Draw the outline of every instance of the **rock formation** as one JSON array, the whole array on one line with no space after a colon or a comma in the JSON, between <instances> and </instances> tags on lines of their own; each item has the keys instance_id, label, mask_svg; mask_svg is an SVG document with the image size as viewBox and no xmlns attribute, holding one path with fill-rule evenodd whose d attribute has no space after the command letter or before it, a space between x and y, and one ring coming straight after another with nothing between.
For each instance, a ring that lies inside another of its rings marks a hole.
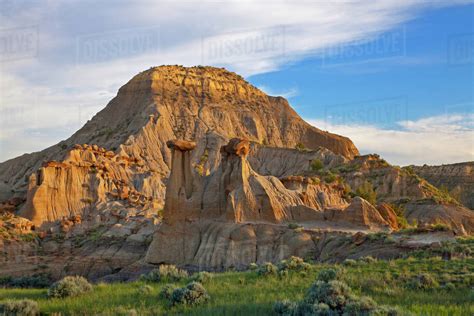
<instances>
[{"instance_id":1,"label":"rock formation","mask_svg":"<svg viewBox=\"0 0 474 316\"><path fill-rule=\"evenodd\" d=\"M76 145L62 162L51 161L44 163L42 167L30 176L27 200L18 214L31 220L38 226L51 224L59 219L76 215L83 216L92 214L96 209L98 205L117 200L121 200L140 209L151 209L156 210L160 207L162 198L160 191L161 179L159 174L151 172L144 166L144 162L140 159L123 155L117 155L100 147L86 145Z\"/></svg>"},{"instance_id":2,"label":"rock formation","mask_svg":"<svg viewBox=\"0 0 474 316\"><path fill-rule=\"evenodd\" d=\"M254 171L246 156L251 152L251 144L247 139L234 138L221 148L222 158L219 167L209 174L202 176L191 167L190 152L194 147L183 141L172 141L167 144L172 150L172 169L167 189L163 223L158 229L146 257L147 263L170 263L216 269L231 267L243 267L252 262L274 261L292 255L304 256L315 247L311 234L296 234L287 227L289 223L296 223L310 227L323 227L338 230L351 230L390 231L390 224L382 216L377 209L361 198L356 198L350 204L343 196L343 192L337 186L319 182L300 176L290 176L280 179L272 175L263 176ZM299 151L293 150L290 155L287 149L283 149L288 156L299 155Z\"/></svg>"},{"instance_id":3,"label":"rock formation","mask_svg":"<svg viewBox=\"0 0 474 316\"><path fill-rule=\"evenodd\" d=\"M439 188L443 188L446 190L461 203L472 210L474 210L474 162L467 162L463 163L459 163L436 166L430 166L426 165L422 166L411 166L414 172L432 184Z\"/></svg>"},{"instance_id":4,"label":"rock formation","mask_svg":"<svg viewBox=\"0 0 474 316\"><path fill-rule=\"evenodd\" d=\"M143 269L143 258L153 264L165 262L200 268L222 269L230 267L244 267L252 262L277 261L291 255L329 261L372 254L393 258L406 250L404 242L411 237L400 237L397 245L372 245L366 233L395 231L400 228L399 218L425 226L444 224L450 229L443 238L474 233L474 214L460 203L472 204L472 163L438 167L402 168L391 166L377 155L358 156L358 151L348 138L322 131L304 122L283 98L268 96L235 74L222 69L207 67L162 66L149 69L137 75L121 88L114 99L70 138L40 152L24 155L0 164L0 253L4 253L0 276L36 270L38 265L47 265L56 278L66 274L82 274L97 280L108 274L113 279L127 278Z\"/></svg>"},{"instance_id":5,"label":"rock formation","mask_svg":"<svg viewBox=\"0 0 474 316\"><path fill-rule=\"evenodd\" d=\"M303 121L283 98L268 96L245 81L239 76L223 69L204 67L161 66L152 68L137 75L119 90L118 94L108 105L68 139L43 151L18 157L0 164L0 203L13 197L26 198L27 191L32 191L32 184L28 179L42 168L44 162L55 161L64 162L75 144L93 144L111 151L117 156L135 158L144 163L140 176L142 182L154 183L146 193L138 186L130 187L145 195L157 197L163 203L165 182L170 170L171 154L166 145L166 140L179 138L196 140L198 147L192 158L196 163L207 153L201 163L208 170L215 168L220 160L219 149L228 139L237 136L274 146L294 148L298 143L314 150L321 146L349 158L359 153L350 139L319 130ZM40 171L48 181L72 187L80 184L73 190L77 200L93 198L94 202L98 197L85 194L81 197L81 183L62 183L78 170L58 169L58 179L52 179L53 165ZM71 208L85 208L87 203L75 202L64 211L72 214ZM36 196L43 194L46 200L55 192L38 189ZM50 210L44 210L50 213L42 218L52 219L63 214ZM81 175L81 181L93 181L91 176ZM38 211L24 211L29 216ZM127 174L125 181L133 175Z\"/></svg>"}]
</instances>

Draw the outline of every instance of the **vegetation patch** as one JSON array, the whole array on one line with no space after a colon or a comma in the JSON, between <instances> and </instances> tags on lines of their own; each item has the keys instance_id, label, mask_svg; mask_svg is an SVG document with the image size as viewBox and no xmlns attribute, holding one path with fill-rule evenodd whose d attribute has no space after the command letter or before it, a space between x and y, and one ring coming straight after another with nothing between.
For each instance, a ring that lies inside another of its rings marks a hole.
<instances>
[{"instance_id":1,"label":"vegetation patch","mask_svg":"<svg viewBox=\"0 0 474 316\"><path fill-rule=\"evenodd\" d=\"M157 269L153 270L147 274L141 275L140 280L148 282L161 282L166 281L171 282L175 282L179 281L188 277L188 273L184 270L180 269L173 265L162 265Z\"/></svg>"},{"instance_id":2,"label":"vegetation patch","mask_svg":"<svg viewBox=\"0 0 474 316\"><path fill-rule=\"evenodd\" d=\"M39 315L39 308L37 302L27 299L21 300L8 300L0 304L0 314L8 316L12 315L13 316L34 316Z\"/></svg>"},{"instance_id":3,"label":"vegetation patch","mask_svg":"<svg viewBox=\"0 0 474 316\"><path fill-rule=\"evenodd\" d=\"M52 282L50 276L47 274L35 274L35 275L19 277L4 277L0 278L0 286L18 288L46 288L50 286Z\"/></svg>"},{"instance_id":4,"label":"vegetation patch","mask_svg":"<svg viewBox=\"0 0 474 316\"><path fill-rule=\"evenodd\" d=\"M365 181L362 185L357 188L355 194L360 197L366 200L373 205L376 205L377 195L371 182L367 181Z\"/></svg>"},{"instance_id":5,"label":"vegetation patch","mask_svg":"<svg viewBox=\"0 0 474 316\"><path fill-rule=\"evenodd\" d=\"M372 315L397 315L397 311L392 308L378 306L376 302L369 297L359 297L354 294L347 284L337 279L338 273L333 269L322 269L319 274L316 281L312 285L306 293L305 297L300 302L293 302L287 300L274 303L274 312L279 315L286 315L290 316L297 315Z\"/></svg>"},{"instance_id":6,"label":"vegetation patch","mask_svg":"<svg viewBox=\"0 0 474 316\"><path fill-rule=\"evenodd\" d=\"M186 305L198 305L204 303L209 300L210 297L207 292L203 285L197 282L191 282L182 288L178 288L174 290L171 296L171 302L173 305L177 305L181 304Z\"/></svg>"},{"instance_id":7,"label":"vegetation patch","mask_svg":"<svg viewBox=\"0 0 474 316\"><path fill-rule=\"evenodd\" d=\"M92 285L84 277L78 276L68 276L56 282L48 289L48 297L52 298L56 298L75 297L91 291L92 291Z\"/></svg>"}]
</instances>

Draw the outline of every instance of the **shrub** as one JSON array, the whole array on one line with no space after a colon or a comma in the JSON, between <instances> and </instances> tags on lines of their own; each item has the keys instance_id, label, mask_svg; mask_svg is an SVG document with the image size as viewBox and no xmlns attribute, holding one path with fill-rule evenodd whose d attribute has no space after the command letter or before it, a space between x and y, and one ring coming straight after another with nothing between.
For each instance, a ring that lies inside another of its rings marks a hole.
<instances>
[{"instance_id":1,"label":"shrub","mask_svg":"<svg viewBox=\"0 0 474 316\"><path fill-rule=\"evenodd\" d=\"M170 300L174 291L179 288L176 285L172 284L168 284L164 286L160 292L159 296L164 299Z\"/></svg>"},{"instance_id":2,"label":"shrub","mask_svg":"<svg viewBox=\"0 0 474 316\"><path fill-rule=\"evenodd\" d=\"M173 282L181 280L188 277L188 273L184 270L180 269L173 265L161 265L158 269L154 269L147 274L142 275L140 278L142 281L153 282L159 282L166 281Z\"/></svg>"},{"instance_id":3,"label":"shrub","mask_svg":"<svg viewBox=\"0 0 474 316\"><path fill-rule=\"evenodd\" d=\"M420 290L425 290L429 289L436 288L440 285L439 284L431 274L426 273L422 273L409 280L406 285L409 289Z\"/></svg>"},{"instance_id":4,"label":"shrub","mask_svg":"<svg viewBox=\"0 0 474 316\"><path fill-rule=\"evenodd\" d=\"M194 282L190 282L186 287L182 288L178 288L174 290L171 296L171 303L174 305L180 304L187 305L197 305L206 302L210 298L205 288L200 283Z\"/></svg>"},{"instance_id":5,"label":"shrub","mask_svg":"<svg viewBox=\"0 0 474 316\"><path fill-rule=\"evenodd\" d=\"M289 229L297 229L301 227L302 227L302 226L296 223L289 223L288 226Z\"/></svg>"},{"instance_id":6,"label":"shrub","mask_svg":"<svg viewBox=\"0 0 474 316\"><path fill-rule=\"evenodd\" d=\"M150 294L153 290L153 288L151 286L147 285L142 285L138 290L139 294L141 295L145 295Z\"/></svg>"},{"instance_id":7,"label":"shrub","mask_svg":"<svg viewBox=\"0 0 474 316\"><path fill-rule=\"evenodd\" d=\"M15 277L5 277L0 280L0 284L7 287L30 288L45 288L51 285L51 280L48 274L43 274L34 274L36 275L13 278Z\"/></svg>"},{"instance_id":8,"label":"shrub","mask_svg":"<svg viewBox=\"0 0 474 316\"><path fill-rule=\"evenodd\" d=\"M280 271L285 270L299 271L308 270L311 268L311 264L305 263L303 259L299 257L293 256L292 255L289 259L280 261L278 267Z\"/></svg>"},{"instance_id":9,"label":"shrub","mask_svg":"<svg viewBox=\"0 0 474 316\"><path fill-rule=\"evenodd\" d=\"M337 175L331 172L327 172L329 173L324 177L324 181L327 183L331 183L335 181L337 179Z\"/></svg>"},{"instance_id":10,"label":"shrub","mask_svg":"<svg viewBox=\"0 0 474 316\"><path fill-rule=\"evenodd\" d=\"M48 297L58 298L71 297L77 296L92 290L92 285L84 278L80 276L68 276L54 283L48 290Z\"/></svg>"},{"instance_id":11,"label":"shrub","mask_svg":"<svg viewBox=\"0 0 474 316\"><path fill-rule=\"evenodd\" d=\"M39 308L37 302L27 299L21 300L8 300L0 304L0 314L3 315L28 316L34 316L39 315Z\"/></svg>"},{"instance_id":12,"label":"shrub","mask_svg":"<svg viewBox=\"0 0 474 316\"><path fill-rule=\"evenodd\" d=\"M308 150L305 145L299 142L299 144L298 142L295 146L295 150L296 149L299 151L308 151Z\"/></svg>"},{"instance_id":13,"label":"shrub","mask_svg":"<svg viewBox=\"0 0 474 316\"><path fill-rule=\"evenodd\" d=\"M375 191L371 182L367 181L365 181L362 185L358 187L356 191L356 195L366 200L370 203L374 205L376 204L376 202L377 196Z\"/></svg>"},{"instance_id":14,"label":"shrub","mask_svg":"<svg viewBox=\"0 0 474 316\"><path fill-rule=\"evenodd\" d=\"M203 271L204 272L199 272L193 275L191 279L193 281L200 283L207 283L212 280L213 276L211 273Z\"/></svg>"},{"instance_id":15,"label":"shrub","mask_svg":"<svg viewBox=\"0 0 474 316\"><path fill-rule=\"evenodd\" d=\"M303 300L298 303L287 301L276 302L273 307L274 312L279 315L336 315L397 315L396 311L387 307L379 307L370 297L358 297L354 295L348 285L340 281L336 280L337 276L337 271L333 269L325 269L320 271L316 282L308 290Z\"/></svg>"},{"instance_id":16,"label":"shrub","mask_svg":"<svg viewBox=\"0 0 474 316\"><path fill-rule=\"evenodd\" d=\"M362 257L359 259L361 262L368 263L373 263L377 262L377 259L372 257L373 256L364 256L366 257Z\"/></svg>"},{"instance_id":17,"label":"shrub","mask_svg":"<svg viewBox=\"0 0 474 316\"><path fill-rule=\"evenodd\" d=\"M250 263L249 268L249 270L254 271L258 269L258 265L255 263Z\"/></svg>"},{"instance_id":18,"label":"shrub","mask_svg":"<svg viewBox=\"0 0 474 316\"><path fill-rule=\"evenodd\" d=\"M314 159L311 163L311 170L313 171L317 171L321 170L324 166L325 165L321 162L322 161L318 159Z\"/></svg>"},{"instance_id":19,"label":"shrub","mask_svg":"<svg viewBox=\"0 0 474 316\"><path fill-rule=\"evenodd\" d=\"M273 264L269 262L266 262L258 267L257 272L258 275L263 276L276 275L278 272L278 268Z\"/></svg>"},{"instance_id":20,"label":"shrub","mask_svg":"<svg viewBox=\"0 0 474 316\"><path fill-rule=\"evenodd\" d=\"M289 273L288 274L288 270L281 270L278 272L278 276L281 278L285 278L288 277Z\"/></svg>"},{"instance_id":21,"label":"shrub","mask_svg":"<svg viewBox=\"0 0 474 316\"><path fill-rule=\"evenodd\" d=\"M353 266L357 265L357 261L353 259L346 259L343 261L343 265L348 266Z\"/></svg>"},{"instance_id":22,"label":"shrub","mask_svg":"<svg viewBox=\"0 0 474 316\"><path fill-rule=\"evenodd\" d=\"M442 287L446 290L449 291L453 291L457 288L456 287L453 283L449 282L447 283Z\"/></svg>"},{"instance_id":23,"label":"shrub","mask_svg":"<svg viewBox=\"0 0 474 316\"><path fill-rule=\"evenodd\" d=\"M325 282L327 282L338 279L337 278L337 274L336 270L332 269L324 269L320 271L318 275L317 280Z\"/></svg>"},{"instance_id":24,"label":"shrub","mask_svg":"<svg viewBox=\"0 0 474 316\"><path fill-rule=\"evenodd\" d=\"M350 288L344 283L336 280L332 280L328 282L318 280L311 286L304 299L307 303L324 303L328 305L331 309L336 309L341 310L346 304L351 293Z\"/></svg>"},{"instance_id":25,"label":"shrub","mask_svg":"<svg viewBox=\"0 0 474 316\"><path fill-rule=\"evenodd\" d=\"M363 297L351 301L345 306L344 310L346 314L351 315L366 315L368 314L376 308L377 304L369 297Z\"/></svg>"},{"instance_id":26,"label":"shrub","mask_svg":"<svg viewBox=\"0 0 474 316\"><path fill-rule=\"evenodd\" d=\"M274 303L273 308L276 314L281 315L289 316L295 314L292 312L296 309L297 305L296 303L289 300L284 300L282 301L278 301Z\"/></svg>"}]
</instances>

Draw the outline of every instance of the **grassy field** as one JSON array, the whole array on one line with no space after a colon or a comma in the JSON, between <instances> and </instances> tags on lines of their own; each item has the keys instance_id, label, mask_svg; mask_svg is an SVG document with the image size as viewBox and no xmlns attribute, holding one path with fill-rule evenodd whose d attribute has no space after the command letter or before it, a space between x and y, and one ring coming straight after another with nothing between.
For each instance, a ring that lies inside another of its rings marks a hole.
<instances>
[{"instance_id":1,"label":"grassy field","mask_svg":"<svg viewBox=\"0 0 474 316\"><path fill-rule=\"evenodd\" d=\"M29 298L38 302L42 313L80 314L87 315L95 314L110 315L132 315L134 310L138 315L157 314L220 315L272 315L272 306L275 301L285 299L300 300L315 278L320 269L331 267L342 270L342 279L358 294L370 296L379 304L397 306L403 311L419 315L474 315L474 259L470 258L445 261L439 258L421 259L408 258L393 261L353 262L349 265L328 265L314 264L308 272L291 271L287 276L258 276L256 272L234 272L216 273L213 279L204 284L211 297L210 301L204 305L189 307L177 306L173 307L163 299L159 298L159 292L166 283L148 283L153 289L150 293L144 294L139 290L145 283L140 281L127 283L105 284L97 284L91 292L77 298L47 299L47 289L0 289L0 300ZM432 276L436 283L418 287L412 283L420 273L426 273ZM177 285L185 285L188 280L183 280Z\"/></svg>"}]
</instances>

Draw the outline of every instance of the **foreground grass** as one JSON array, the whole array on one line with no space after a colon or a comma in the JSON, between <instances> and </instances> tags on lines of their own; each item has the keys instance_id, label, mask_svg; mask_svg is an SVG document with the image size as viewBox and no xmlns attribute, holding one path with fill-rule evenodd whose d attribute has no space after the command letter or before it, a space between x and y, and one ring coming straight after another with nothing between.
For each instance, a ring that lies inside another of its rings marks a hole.
<instances>
[{"instance_id":1,"label":"foreground grass","mask_svg":"<svg viewBox=\"0 0 474 316\"><path fill-rule=\"evenodd\" d=\"M50 314L55 313L89 315L93 314L112 315L127 315L132 309L140 315L146 314L233 315L265 315L272 314L272 306L275 301L285 299L300 300L315 278L319 270L328 267L342 268L342 266L316 264L307 272L290 272L288 276L281 278L277 276L262 277L253 272L228 272L215 274L213 279L204 285L212 298L204 305L192 307L172 307L158 295L165 283L148 283L154 289L148 294L142 294L139 289L146 283L138 282L95 285L92 292L76 298L56 299L47 299L45 289L0 289L0 300L29 298L38 302L42 313ZM403 311L419 315L474 315L474 258L445 261L435 258L430 259L403 259L391 261L358 262L350 266L343 267L343 279L358 294L371 296L378 304L397 306ZM430 273L439 284L425 289L413 289L408 286L410 279L421 273ZM183 286L187 281L176 283Z\"/></svg>"}]
</instances>

